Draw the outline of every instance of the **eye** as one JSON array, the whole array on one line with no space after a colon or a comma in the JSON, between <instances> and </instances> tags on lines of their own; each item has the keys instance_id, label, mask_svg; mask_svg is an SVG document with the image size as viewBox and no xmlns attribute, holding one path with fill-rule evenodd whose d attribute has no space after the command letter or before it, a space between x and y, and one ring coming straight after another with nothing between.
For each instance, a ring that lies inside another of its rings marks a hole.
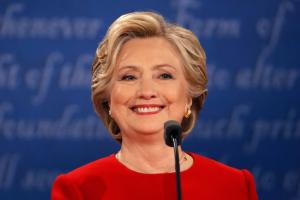
<instances>
[{"instance_id":1,"label":"eye","mask_svg":"<svg viewBox=\"0 0 300 200\"><path fill-rule=\"evenodd\" d=\"M121 80L127 81L131 81L136 79L136 77L132 75L123 75L121 78Z\"/></svg>"},{"instance_id":2,"label":"eye","mask_svg":"<svg viewBox=\"0 0 300 200\"><path fill-rule=\"evenodd\" d=\"M162 79L173 79L173 78L172 74L168 73L164 73L160 74L159 78Z\"/></svg>"}]
</instances>

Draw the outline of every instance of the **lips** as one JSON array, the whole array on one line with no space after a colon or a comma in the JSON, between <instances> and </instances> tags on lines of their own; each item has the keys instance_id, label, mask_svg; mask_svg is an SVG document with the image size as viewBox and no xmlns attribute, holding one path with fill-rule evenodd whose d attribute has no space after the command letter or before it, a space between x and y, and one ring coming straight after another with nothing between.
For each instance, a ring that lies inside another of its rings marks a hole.
<instances>
[{"instance_id":1,"label":"lips","mask_svg":"<svg viewBox=\"0 0 300 200\"><path fill-rule=\"evenodd\" d=\"M143 115L148 114L155 114L161 111L164 107L165 106L159 105L136 105L132 107L131 106L131 110L136 113L139 114Z\"/></svg>"}]
</instances>

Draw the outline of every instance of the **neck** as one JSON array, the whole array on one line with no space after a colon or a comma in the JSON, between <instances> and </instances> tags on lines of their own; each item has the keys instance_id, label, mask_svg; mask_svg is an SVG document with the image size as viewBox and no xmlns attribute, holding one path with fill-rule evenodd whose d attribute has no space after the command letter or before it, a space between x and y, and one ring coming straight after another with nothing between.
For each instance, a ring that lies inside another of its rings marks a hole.
<instances>
[{"instance_id":1,"label":"neck","mask_svg":"<svg viewBox=\"0 0 300 200\"><path fill-rule=\"evenodd\" d=\"M161 173L174 172L175 170L174 162L175 162L174 156L174 152L173 148L166 145L162 139L154 141L150 139L149 142L143 142L139 141L134 143L135 140L129 139L125 137L122 138L122 143L121 148L117 155L117 159L124 165L131 170L143 173ZM185 170L192 165L192 158L186 154L182 150L180 145L178 150L181 164L181 170ZM191 162L187 162L190 158Z\"/></svg>"}]
</instances>

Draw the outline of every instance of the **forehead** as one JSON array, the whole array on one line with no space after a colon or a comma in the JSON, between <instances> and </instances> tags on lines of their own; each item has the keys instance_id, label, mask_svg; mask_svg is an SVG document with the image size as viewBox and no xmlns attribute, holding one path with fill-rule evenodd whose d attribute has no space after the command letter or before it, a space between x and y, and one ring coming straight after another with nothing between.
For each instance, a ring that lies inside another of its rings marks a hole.
<instances>
[{"instance_id":1,"label":"forehead","mask_svg":"<svg viewBox=\"0 0 300 200\"><path fill-rule=\"evenodd\" d=\"M137 64L146 65L157 65L165 63L171 65L175 67L182 67L181 56L175 48L170 42L163 38L157 37L152 37L150 38L138 38L132 39L125 43L122 47L117 57L117 66L121 66L125 64L127 65L130 64L139 65Z\"/></svg>"}]
</instances>

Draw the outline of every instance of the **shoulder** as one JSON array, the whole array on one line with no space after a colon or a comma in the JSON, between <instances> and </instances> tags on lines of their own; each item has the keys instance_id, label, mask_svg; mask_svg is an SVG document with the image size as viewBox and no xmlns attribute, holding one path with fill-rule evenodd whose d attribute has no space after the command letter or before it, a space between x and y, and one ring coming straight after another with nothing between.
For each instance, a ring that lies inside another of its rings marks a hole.
<instances>
[{"instance_id":1,"label":"shoulder","mask_svg":"<svg viewBox=\"0 0 300 200\"><path fill-rule=\"evenodd\" d=\"M197 166L203 170L207 170L212 171L219 173L229 174L233 174L237 175L241 173L241 170L235 168L227 165L220 162L207 157L205 157L201 155L193 153L190 153L190 154L193 158L196 166Z\"/></svg>"},{"instance_id":2,"label":"shoulder","mask_svg":"<svg viewBox=\"0 0 300 200\"><path fill-rule=\"evenodd\" d=\"M112 171L117 169L114 165L116 165L114 154L112 154L108 156L91 162L86 164L71 171L65 174L60 175L57 179L63 179L67 181L78 183L86 181L86 179L94 178L96 177L100 178L110 174L114 172Z\"/></svg>"},{"instance_id":3,"label":"shoulder","mask_svg":"<svg viewBox=\"0 0 300 200\"><path fill-rule=\"evenodd\" d=\"M249 176L253 176L252 175L248 170L244 169L238 169L225 164L215 160L198 154L192 153L191 154L195 162L195 165L199 168L206 171L210 171L214 173L221 174L236 176L240 176L248 178Z\"/></svg>"},{"instance_id":4,"label":"shoulder","mask_svg":"<svg viewBox=\"0 0 300 200\"><path fill-rule=\"evenodd\" d=\"M115 169L114 165L116 165L115 159L115 155L113 154L110 155L99 159L86 164L75 169L67 173L66 175L75 179L88 176L98 176L104 174L110 173L111 171Z\"/></svg>"},{"instance_id":5,"label":"shoulder","mask_svg":"<svg viewBox=\"0 0 300 200\"><path fill-rule=\"evenodd\" d=\"M88 195L92 191L96 191L92 194L97 194L103 192L101 191L104 187L105 183L111 174L114 174L114 170L117 170L117 168L113 166L116 165L114 155L110 155L110 156L102 158L84 165L65 174L62 174L57 177L53 184L51 194L51 199L54 200L82 199L82 195ZM91 197L87 199L92 199Z\"/></svg>"},{"instance_id":6,"label":"shoulder","mask_svg":"<svg viewBox=\"0 0 300 200\"><path fill-rule=\"evenodd\" d=\"M222 163L206 157L194 153L190 153L194 160L194 171L197 171L199 176L208 182L205 184L212 184L215 188L219 186L224 189L228 192L231 191L235 192L236 189L239 188L239 191L243 191L243 192L248 194L249 199L254 200L258 199L256 189L254 178L248 170L244 169L239 169L226 165Z\"/></svg>"}]
</instances>

